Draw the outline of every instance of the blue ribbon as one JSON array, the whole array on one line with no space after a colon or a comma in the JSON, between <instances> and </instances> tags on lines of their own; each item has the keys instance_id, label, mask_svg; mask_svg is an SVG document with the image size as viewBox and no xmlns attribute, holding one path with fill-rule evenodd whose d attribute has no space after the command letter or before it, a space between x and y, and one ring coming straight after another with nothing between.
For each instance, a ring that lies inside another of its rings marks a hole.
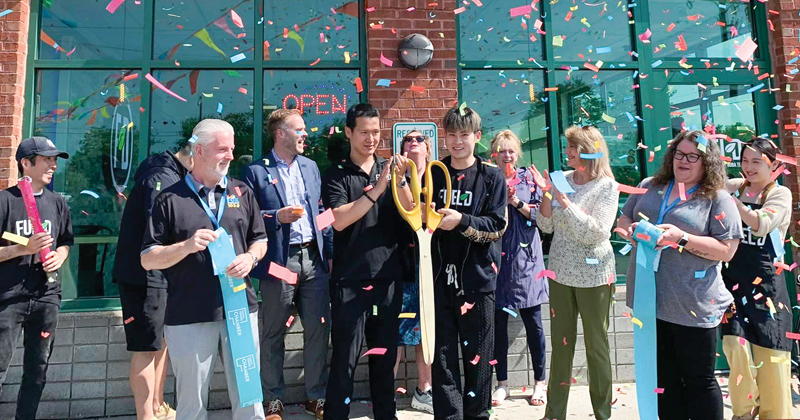
<instances>
[{"instance_id":1,"label":"blue ribbon","mask_svg":"<svg viewBox=\"0 0 800 420\"><path fill-rule=\"evenodd\" d=\"M642 326L634 325L634 357L639 415L641 420L658 420L658 400L655 391L657 384L656 288L655 281L655 262L658 255L657 242L663 231L651 223L645 220L641 220L633 233L637 243L634 301L633 316L640 321Z\"/></svg>"}]
</instances>

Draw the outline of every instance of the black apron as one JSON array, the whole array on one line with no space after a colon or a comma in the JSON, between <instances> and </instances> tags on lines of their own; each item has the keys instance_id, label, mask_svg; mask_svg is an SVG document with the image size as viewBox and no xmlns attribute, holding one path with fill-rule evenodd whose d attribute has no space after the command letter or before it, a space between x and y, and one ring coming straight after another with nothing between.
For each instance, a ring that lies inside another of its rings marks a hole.
<instances>
[{"instance_id":1,"label":"black apron","mask_svg":"<svg viewBox=\"0 0 800 420\"><path fill-rule=\"evenodd\" d=\"M791 306L786 285L782 275L776 275L773 263L776 254L772 244L768 237L757 237L752 235L750 227L742 222L744 236L732 260L723 266L722 273L725 284L734 297L734 301L724 316L720 327L723 335L732 335L744 338L751 343L766 348L790 352L792 340L786 338L786 333L791 331L792 315L790 311ZM767 298L771 299L775 309L774 315L767 304ZM762 204L748 204L754 210L762 209ZM759 284L753 284L757 277L762 278ZM715 219L710 223L718 223Z\"/></svg>"}]
</instances>

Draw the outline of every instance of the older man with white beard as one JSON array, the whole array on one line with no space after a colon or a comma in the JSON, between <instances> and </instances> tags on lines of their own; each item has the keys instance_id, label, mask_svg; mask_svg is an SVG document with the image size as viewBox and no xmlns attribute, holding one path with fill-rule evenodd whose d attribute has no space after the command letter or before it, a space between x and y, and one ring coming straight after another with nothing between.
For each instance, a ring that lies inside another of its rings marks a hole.
<instances>
[{"instance_id":1,"label":"older man with white beard","mask_svg":"<svg viewBox=\"0 0 800 420\"><path fill-rule=\"evenodd\" d=\"M256 296L248 275L265 253L267 248L265 226L252 191L245 183L227 178L228 167L233 159L234 133L232 126L223 120L207 119L198 123L193 132L194 169L183 180L166 189L156 198L142 247L141 262L146 270L163 269L168 279L167 305L164 332L177 382L177 420L205 420L207 416L208 393L216 355L220 353L225 371L234 420L265 419L261 401L241 408L226 324L220 280L214 273L211 255L207 247L219 237L218 229L223 228L231 238L237 258L225 269L229 276L244 280L250 315L249 321L255 346L255 361L259 358L259 342Z\"/></svg>"}]
</instances>

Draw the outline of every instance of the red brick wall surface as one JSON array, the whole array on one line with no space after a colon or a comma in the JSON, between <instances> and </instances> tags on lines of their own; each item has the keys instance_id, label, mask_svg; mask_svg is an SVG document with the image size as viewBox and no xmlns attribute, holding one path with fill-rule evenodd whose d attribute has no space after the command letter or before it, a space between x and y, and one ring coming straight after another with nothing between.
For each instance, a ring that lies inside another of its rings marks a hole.
<instances>
[{"instance_id":1,"label":"red brick wall surface","mask_svg":"<svg viewBox=\"0 0 800 420\"><path fill-rule=\"evenodd\" d=\"M368 69L369 101L381 111L381 154L389 155L392 145L392 125L398 122L434 122L440 126L441 120L447 109L455 105L458 99L456 32L454 10L458 7L455 0L368 0L366 9L376 8L367 14ZM397 50L402 39L414 32L427 36L434 46L434 59L428 66L419 70L406 69L400 62ZM393 84L389 87L374 86L379 79L391 79ZM394 62L391 68L380 62L381 54ZM439 128L440 154L443 149L443 131ZM410 91L411 85L425 88L424 92Z\"/></svg>"},{"instance_id":2,"label":"red brick wall surface","mask_svg":"<svg viewBox=\"0 0 800 420\"><path fill-rule=\"evenodd\" d=\"M26 64L28 45L28 24L30 12L29 0L0 0L0 12L11 9L12 13L0 17L0 189L7 188L17 176L16 163L14 156L22 135L24 95L24 88L26 73Z\"/></svg>"}]
</instances>

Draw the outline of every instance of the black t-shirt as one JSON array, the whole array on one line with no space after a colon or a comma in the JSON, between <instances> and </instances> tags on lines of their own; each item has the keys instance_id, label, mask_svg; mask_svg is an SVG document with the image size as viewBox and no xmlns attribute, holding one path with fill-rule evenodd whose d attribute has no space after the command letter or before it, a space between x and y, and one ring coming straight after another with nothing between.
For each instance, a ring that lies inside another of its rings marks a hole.
<instances>
[{"instance_id":1,"label":"black t-shirt","mask_svg":"<svg viewBox=\"0 0 800 420\"><path fill-rule=\"evenodd\" d=\"M387 189L363 217L342 231L334 231L334 259L332 281L353 285L363 280L390 280L399 279L403 272L398 244L402 226L406 222L401 219L394 203L391 191ZM375 185L383 168L389 162L375 155L375 162L369 175L348 158L340 163L332 165L323 176L322 196L325 207L334 209L355 201L365 194L365 189L369 185Z\"/></svg>"},{"instance_id":2,"label":"black t-shirt","mask_svg":"<svg viewBox=\"0 0 800 420\"><path fill-rule=\"evenodd\" d=\"M48 282L38 253L0 262L0 302L18 298L31 298L50 303L60 304L61 296L61 281ZM55 239L51 249L54 250L61 246L72 246L74 241L69 209L63 197L45 188L42 194L35 196L43 228ZM0 192L0 228L4 231L27 237L33 236L33 229L19 189L16 185ZM9 246L15 244L0 238L0 246Z\"/></svg>"},{"instance_id":3,"label":"black t-shirt","mask_svg":"<svg viewBox=\"0 0 800 420\"><path fill-rule=\"evenodd\" d=\"M449 160L445 163L451 178L452 194L450 208L464 214L473 214L472 206L477 197L475 191L478 172L479 159L475 159L474 165L462 170L457 170L450 166ZM456 262L464 260L465 248L469 243L458 231L443 231L437 230L437 235L443 235L450 236L452 240L446 242L450 245L440 250L442 261L449 262ZM442 171L434 169L432 178L436 194L436 209L443 208L446 196L446 184Z\"/></svg>"},{"instance_id":4,"label":"black t-shirt","mask_svg":"<svg viewBox=\"0 0 800 420\"><path fill-rule=\"evenodd\" d=\"M167 305L165 325L179 325L218 321L224 319L223 303L219 277L214 275L209 250L191 254L173 266L165 270L168 282ZM201 205L197 196L183 180L166 189L157 197L152 210L152 215L142 245L143 253L153 246L170 245L187 240L199 229L215 230L213 223ZM230 179L225 189L217 185L215 197L218 206L221 202L221 193L225 193L228 203L220 224L232 238L236 254L242 254L255 242L266 240L266 232L259 208L251 189L242 182ZM255 293L249 278L244 279L247 286L246 292L251 314L257 311L258 307ZM202 190L199 195L206 201L208 191ZM213 209L215 216L218 210Z\"/></svg>"}]
</instances>

